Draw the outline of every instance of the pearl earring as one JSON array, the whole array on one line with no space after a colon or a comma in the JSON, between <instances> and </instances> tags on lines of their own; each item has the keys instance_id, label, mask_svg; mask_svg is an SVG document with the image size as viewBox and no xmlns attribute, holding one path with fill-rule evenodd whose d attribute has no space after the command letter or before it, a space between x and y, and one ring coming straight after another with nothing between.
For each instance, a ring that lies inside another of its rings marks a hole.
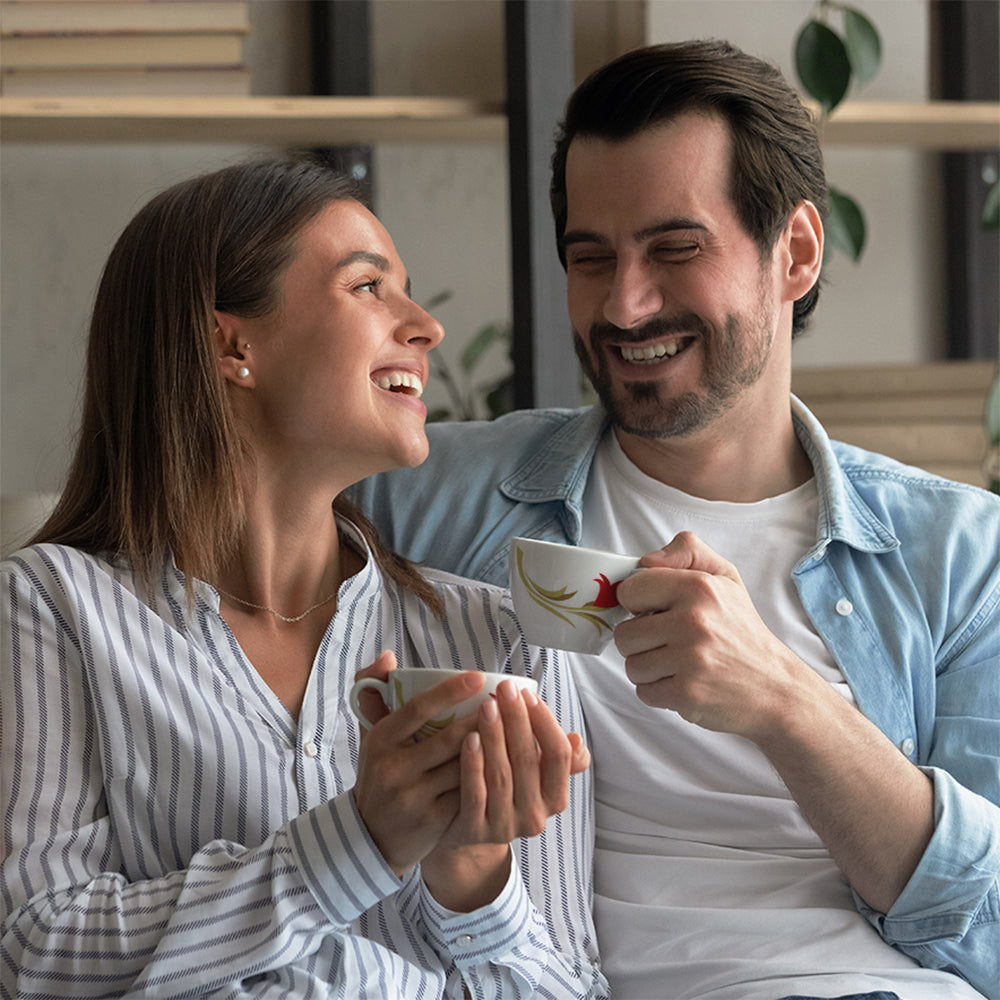
<instances>
[{"instance_id":1,"label":"pearl earring","mask_svg":"<svg viewBox=\"0 0 1000 1000\"><path fill-rule=\"evenodd\" d=\"M245 366L241 366L237 371L237 376L242 379L248 377L250 373L249 369Z\"/></svg>"}]
</instances>

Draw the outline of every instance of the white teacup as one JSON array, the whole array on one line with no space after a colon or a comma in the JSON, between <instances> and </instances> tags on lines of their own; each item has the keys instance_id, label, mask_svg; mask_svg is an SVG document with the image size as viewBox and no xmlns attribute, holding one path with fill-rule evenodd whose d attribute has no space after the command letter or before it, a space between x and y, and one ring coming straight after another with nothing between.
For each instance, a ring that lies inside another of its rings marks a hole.
<instances>
[{"instance_id":1,"label":"white teacup","mask_svg":"<svg viewBox=\"0 0 1000 1000\"><path fill-rule=\"evenodd\" d=\"M639 558L535 539L517 537L511 540L509 567L509 583L516 612L526 638L533 644L577 652L600 653L612 638L614 627L630 614L617 603L616 585L639 568Z\"/></svg>"},{"instance_id":2,"label":"white teacup","mask_svg":"<svg viewBox=\"0 0 1000 1000\"><path fill-rule=\"evenodd\" d=\"M371 729L373 724L366 718L360 707L360 692L367 688L371 688L378 692L386 706L393 711L401 707L410 699L455 675L456 671L451 669L425 668L400 668L390 672L387 682L374 678L362 678L352 686L349 696L351 708L364 728ZM491 697L496 698L496 689L502 681L509 680L520 689L527 689L537 695L538 687L534 679L510 674L483 672L484 684L478 693L452 706L426 722L418 732L422 735L429 736L444 728L457 718L476 712L484 700Z\"/></svg>"}]
</instances>

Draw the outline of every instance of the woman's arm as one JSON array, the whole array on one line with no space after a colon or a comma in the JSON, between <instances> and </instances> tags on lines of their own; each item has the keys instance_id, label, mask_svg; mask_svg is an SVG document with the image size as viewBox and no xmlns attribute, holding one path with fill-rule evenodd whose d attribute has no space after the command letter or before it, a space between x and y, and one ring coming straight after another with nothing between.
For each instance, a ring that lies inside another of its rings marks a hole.
<instances>
[{"instance_id":1,"label":"woman's arm","mask_svg":"<svg viewBox=\"0 0 1000 1000\"><path fill-rule=\"evenodd\" d=\"M591 775L589 769L573 775L587 755L577 739L569 740L562 730L583 731L583 720L573 683L562 654L517 643L510 662L514 671L537 677L542 702L502 701L497 716L480 724L481 747L473 756L473 772L492 770L501 746L511 745L508 765L482 783L485 797L473 796L469 804L475 820L465 832L449 831L459 837L487 836L488 817L520 815L511 866L503 855L502 890L490 903L466 913L468 901L455 896L449 885L449 867L461 871L463 851L451 848L447 841L424 862L420 915L430 940L450 974L450 982L462 982L473 995L498 998L544 996L600 998L608 995L608 985L600 970L591 912L593 843ZM465 860L473 871L486 848L468 847Z\"/></svg>"},{"instance_id":2,"label":"woman's arm","mask_svg":"<svg viewBox=\"0 0 1000 1000\"><path fill-rule=\"evenodd\" d=\"M218 799L225 786L207 753L200 788L170 786L172 741L156 737L168 728L157 703L161 693L153 676L142 692L130 678L129 699L123 695L125 663L113 670L104 653L101 669L94 669L95 651L117 613L115 598L100 613L69 594L97 594L102 586L84 563L80 575L56 574L53 561L27 557L0 570L0 783L3 787L0 968L0 994L15 996L181 996L225 987L251 996L275 978L291 984L313 976L347 983L347 995L360 995L359 970L375 962L392 981L407 982L433 996L444 976L437 959L427 947L393 952L350 933L351 922L402 885L370 839L348 791L277 827L252 848L218 835L172 863L176 845L191 837L198 810L220 823L236 799ZM116 762L138 755L146 768L151 758L138 750L156 747L155 771L112 774ZM108 808L122 781L136 785L133 811ZM148 621L131 636L137 642L152 640ZM180 652L178 663L189 665L188 652ZM126 713L125 702L143 707ZM192 688L192 697L213 694Z\"/></svg>"}]
</instances>

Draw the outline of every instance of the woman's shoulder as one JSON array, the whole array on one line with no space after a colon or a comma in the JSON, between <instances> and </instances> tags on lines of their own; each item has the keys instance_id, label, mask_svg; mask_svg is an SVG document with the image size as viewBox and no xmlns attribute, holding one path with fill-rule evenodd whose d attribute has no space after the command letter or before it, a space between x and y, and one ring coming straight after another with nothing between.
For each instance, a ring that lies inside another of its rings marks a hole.
<instances>
[{"instance_id":1,"label":"woman's shoulder","mask_svg":"<svg viewBox=\"0 0 1000 1000\"><path fill-rule=\"evenodd\" d=\"M0 577L17 587L34 591L51 602L59 602L60 596L76 595L73 600L82 603L106 599L113 591L122 588L135 592L138 579L129 564L107 553L92 553L76 547L55 543L40 543L17 550L0 562Z\"/></svg>"},{"instance_id":2,"label":"woman's shoulder","mask_svg":"<svg viewBox=\"0 0 1000 1000\"><path fill-rule=\"evenodd\" d=\"M39 581L72 578L88 571L105 573L113 567L106 556L90 553L72 546L54 543L40 543L16 550L0 562L0 573L13 576L23 576Z\"/></svg>"},{"instance_id":3,"label":"woman's shoulder","mask_svg":"<svg viewBox=\"0 0 1000 1000\"><path fill-rule=\"evenodd\" d=\"M491 594L496 598L501 599L509 596L507 589L500 586L466 577L447 571L422 565L419 568L421 574L439 590L444 592L453 591L457 593L484 592Z\"/></svg>"},{"instance_id":4,"label":"woman's shoulder","mask_svg":"<svg viewBox=\"0 0 1000 1000\"><path fill-rule=\"evenodd\" d=\"M520 628L516 621L509 590L503 587L459 575L432 567L419 565L419 572L431 585L441 600L447 617L459 611L474 606L480 607L491 616L510 623L509 627L519 632Z\"/></svg>"}]
</instances>

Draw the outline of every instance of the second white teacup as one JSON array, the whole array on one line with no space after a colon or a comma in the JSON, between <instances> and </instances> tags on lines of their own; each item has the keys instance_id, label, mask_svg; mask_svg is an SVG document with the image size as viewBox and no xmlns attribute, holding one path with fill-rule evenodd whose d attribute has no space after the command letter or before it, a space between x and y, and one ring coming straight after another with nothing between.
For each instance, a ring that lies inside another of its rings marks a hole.
<instances>
[{"instance_id":1,"label":"second white teacup","mask_svg":"<svg viewBox=\"0 0 1000 1000\"><path fill-rule=\"evenodd\" d=\"M386 706L391 710L399 709L410 699L455 675L456 670L433 668L400 668L390 672L387 682L373 678L362 678L352 686L349 696L351 708L364 728L369 729L373 726L360 709L360 693L367 688L374 689L381 697ZM444 728L457 718L476 712L484 700L491 697L495 698L498 685L505 680L511 681L520 689L527 689L537 695L538 687L535 679L503 673L483 672L484 684L478 693L450 707L424 724L419 731L420 735L428 736Z\"/></svg>"},{"instance_id":2,"label":"second white teacup","mask_svg":"<svg viewBox=\"0 0 1000 1000\"><path fill-rule=\"evenodd\" d=\"M509 583L516 612L526 638L533 644L577 652L600 653L612 638L614 627L630 614L618 604L616 586L639 567L639 558L536 539L517 537L511 540L509 564Z\"/></svg>"}]
</instances>

